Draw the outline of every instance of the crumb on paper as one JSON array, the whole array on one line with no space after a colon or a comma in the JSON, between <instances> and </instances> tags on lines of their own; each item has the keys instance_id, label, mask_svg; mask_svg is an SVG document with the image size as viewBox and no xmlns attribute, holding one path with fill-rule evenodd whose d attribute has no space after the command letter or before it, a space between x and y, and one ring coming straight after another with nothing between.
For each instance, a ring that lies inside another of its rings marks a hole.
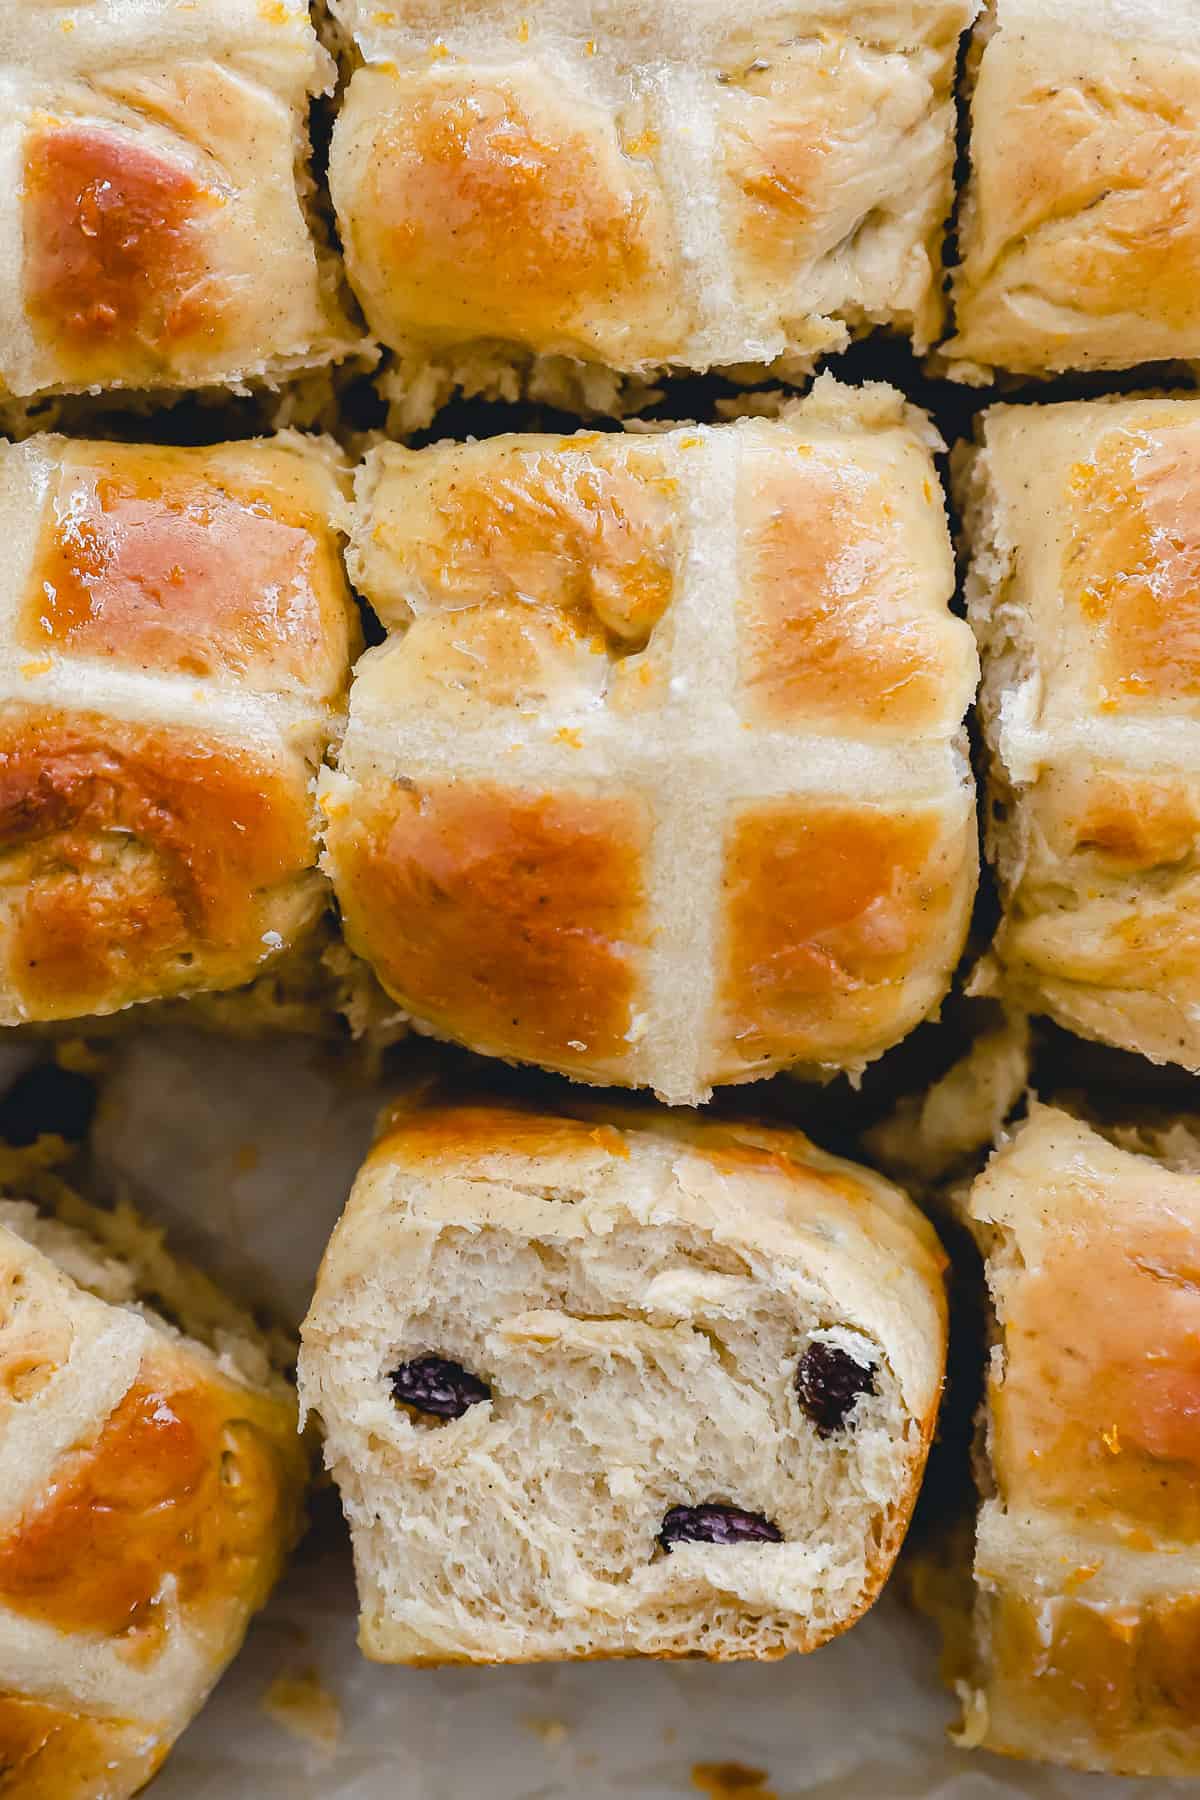
<instances>
[{"instance_id":1,"label":"crumb on paper","mask_svg":"<svg viewBox=\"0 0 1200 1800\"><path fill-rule=\"evenodd\" d=\"M331 1753L338 1745L342 1730L341 1709L336 1699L322 1684L314 1668L278 1675L263 1694L260 1704L263 1712L277 1724L302 1742Z\"/></svg>"},{"instance_id":2,"label":"crumb on paper","mask_svg":"<svg viewBox=\"0 0 1200 1800\"><path fill-rule=\"evenodd\" d=\"M254 1142L247 1141L238 1146L234 1154L234 1168L236 1173L250 1173L257 1169L261 1159L259 1147Z\"/></svg>"},{"instance_id":3,"label":"crumb on paper","mask_svg":"<svg viewBox=\"0 0 1200 1800\"><path fill-rule=\"evenodd\" d=\"M105 1073L108 1065L107 1059L101 1050L84 1038L69 1038L61 1041L55 1046L54 1059L59 1068L88 1076L99 1076Z\"/></svg>"},{"instance_id":4,"label":"crumb on paper","mask_svg":"<svg viewBox=\"0 0 1200 1800\"><path fill-rule=\"evenodd\" d=\"M531 1716L527 1716L522 1721L529 1730L540 1739L544 1748L548 1750L560 1748L570 1736L568 1726L561 1720Z\"/></svg>"},{"instance_id":5,"label":"crumb on paper","mask_svg":"<svg viewBox=\"0 0 1200 1800\"><path fill-rule=\"evenodd\" d=\"M693 1786L712 1800L776 1800L774 1793L765 1785L768 1779L768 1772L734 1762L696 1763L691 1772Z\"/></svg>"}]
</instances>

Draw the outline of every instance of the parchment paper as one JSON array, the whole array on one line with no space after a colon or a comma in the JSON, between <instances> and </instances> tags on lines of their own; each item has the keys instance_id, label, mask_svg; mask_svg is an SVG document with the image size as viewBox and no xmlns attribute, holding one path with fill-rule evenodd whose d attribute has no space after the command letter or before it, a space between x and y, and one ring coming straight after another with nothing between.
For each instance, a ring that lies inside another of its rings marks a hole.
<instances>
[{"instance_id":1,"label":"parchment paper","mask_svg":"<svg viewBox=\"0 0 1200 1800\"><path fill-rule=\"evenodd\" d=\"M604 1800L620 1795L652 1800L726 1792L743 1800L996 1800L1017 1795L1049 1800L1137 1800L1196 1791L1195 1783L1131 1782L1063 1773L953 1749L943 1734L953 1709L936 1681L937 1634L889 1595L852 1631L817 1654L761 1666L631 1663L521 1669L410 1671L372 1666L356 1650L353 1574L336 1501L329 1491L315 1502L316 1525L242 1653L153 1786L154 1800ZM340 1211L383 1095L313 1046L146 1034L118 1047L95 1132L100 1171L128 1183L134 1199L230 1287L297 1320L304 1310L328 1231ZM710 1765L737 1764L724 1791Z\"/></svg>"}]
</instances>

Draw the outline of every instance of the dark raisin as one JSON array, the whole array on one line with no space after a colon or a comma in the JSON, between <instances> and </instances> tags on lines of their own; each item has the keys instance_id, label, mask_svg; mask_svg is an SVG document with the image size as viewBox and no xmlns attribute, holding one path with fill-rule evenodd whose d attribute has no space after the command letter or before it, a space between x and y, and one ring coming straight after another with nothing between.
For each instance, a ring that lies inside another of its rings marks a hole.
<instances>
[{"instance_id":1,"label":"dark raisin","mask_svg":"<svg viewBox=\"0 0 1200 1800\"><path fill-rule=\"evenodd\" d=\"M876 1393L874 1370L858 1361L846 1351L834 1345L815 1340L799 1359L794 1383L801 1406L823 1436L832 1434L844 1427L848 1415L862 1395Z\"/></svg>"},{"instance_id":2,"label":"dark raisin","mask_svg":"<svg viewBox=\"0 0 1200 1800\"><path fill-rule=\"evenodd\" d=\"M469 1408L491 1398L489 1386L458 1363L436 1355L428 1355L403 1364L393 1371L390 1378L395 1399L422 1412L446 1419L457 1419L467 1412Z\"/></svg>"},{"instance_id":3,"label":"dark raisin","mask_svg":"<svg viewBox=\"0 0 1200 1800\"><path fill-rule=\"evenodd\" d=\"M762 1515L720 1503L708 1503L697 1506L674 1506L666 1513L658 1541L668 1553L676 1543L691 1542L727 1545L745 1542L782 1542L782 1535L776 1526Z\"/></svg>"}]
</instances>

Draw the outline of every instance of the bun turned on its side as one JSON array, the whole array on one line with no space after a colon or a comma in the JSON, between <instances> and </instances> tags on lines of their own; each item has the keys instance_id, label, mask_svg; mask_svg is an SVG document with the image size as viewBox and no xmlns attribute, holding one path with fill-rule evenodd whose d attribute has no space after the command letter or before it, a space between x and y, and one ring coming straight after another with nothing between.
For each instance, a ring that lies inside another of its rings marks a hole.
<instances>
[{"instance_id":1,"label":"bun turned on its side","mask_svg":"<svg viewBox=\"0 0 1200 1800\"><path fill-rule=\"evenodd\" d=\"M900 1192L869 1172L821 1153L796 1131L702 1121L691 1115L571 1104L547 1112L493 1098L449 1100L430 1090L402 1100L388 1116L331 1241L302 1333L301 1402L324 1422L327 1462L339 1485L354 1540L365 1654L384 1662L508 1662L633 1655L763 1658L814 1648L852 1623L876 1598L902 1540L934 1428L944 1359L943 1255L931 1228Z\"/></svg>"}]
</instances>

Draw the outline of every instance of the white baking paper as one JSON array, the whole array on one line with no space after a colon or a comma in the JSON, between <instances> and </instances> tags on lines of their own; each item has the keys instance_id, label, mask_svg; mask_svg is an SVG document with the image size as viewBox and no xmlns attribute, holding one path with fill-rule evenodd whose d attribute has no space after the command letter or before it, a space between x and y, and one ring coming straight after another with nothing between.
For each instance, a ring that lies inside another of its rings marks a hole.
<instances>
[{"instance_id":1,"label":"white baking paper","mask_svg":"<svg viewBox=\"0 0 1200 1800\"><path fill-rule=\"evenodd\" d=\"M997 1800L1016 1795L1046 1800L1158 1800L1196 1785L1073 1775L954 1749L943 1735L953 1709L938 1685L936 1633L888 1595L859 1626L815 1655L764 1665L629 1663L510 1669L408 1671L372 1666L355 1649L355 1592L347 1544L331 1494L317 1502L318 1523L238 1659L153 1786L154 1800L616 1800L669 1800L705 1794L747 1800ZM312 1046L145 1034L119 1046L95 1132L100 1165L188 1250L236 1290L296 1321L304 1310L324 1242L344 1200L383 1096L345 1063ZM723 1787L712 1765L735 1764Z\"/></svg>"}]
</instances>

